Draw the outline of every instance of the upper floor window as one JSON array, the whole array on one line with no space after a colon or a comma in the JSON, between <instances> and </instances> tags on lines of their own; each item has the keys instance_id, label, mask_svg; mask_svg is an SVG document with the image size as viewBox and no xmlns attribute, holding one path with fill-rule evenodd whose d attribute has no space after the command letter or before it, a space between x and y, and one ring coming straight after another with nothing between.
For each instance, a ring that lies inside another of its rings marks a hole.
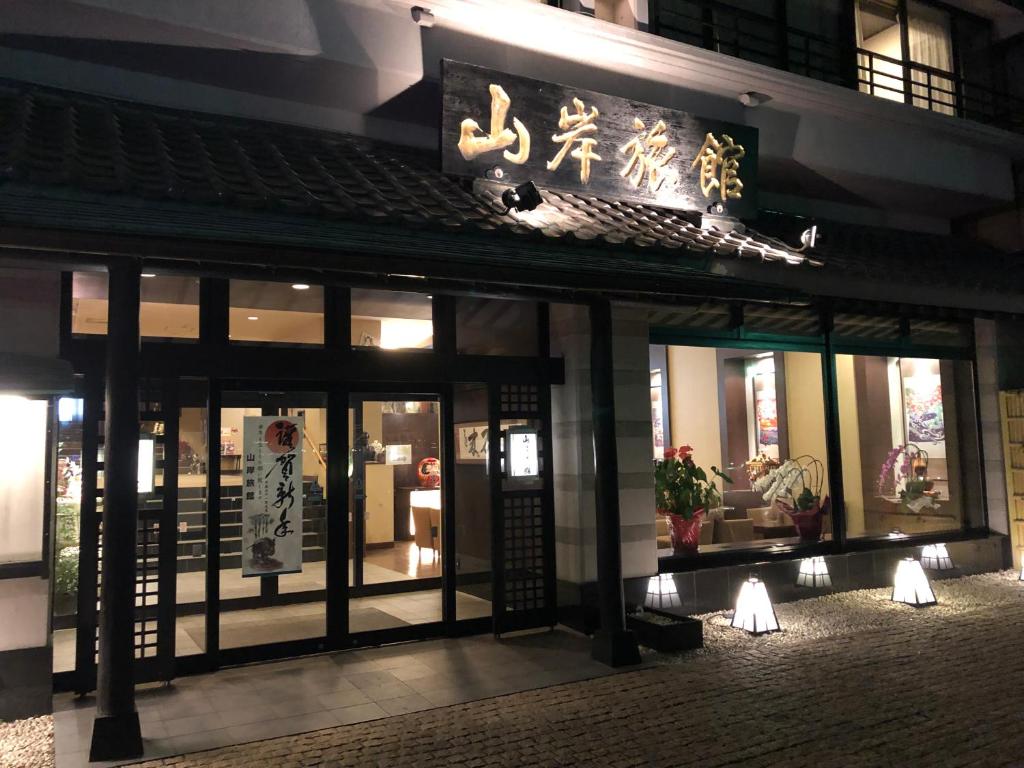
<instances>
[{"instance_id":1,"label":"upper floor window","mask_svg":"<svg viewBox=\"0 0 1024 768\"><path fill-rule=\"evenodd\" d=\"M660 0L649 5L651 31L664 37L824 81L855 88L875 96L1018 130L1024 107L1015 88L1013 45L994 46L992 21L930 0L673 0Z\"/></svg>"},{"instance_id":2,"label":"upper floor window","mask_svg":"<svg viewBox=\"0 0 1024 768\"><path fill-rule=\"evenodd\" d=\"M945 10L910 0L906 4L906 19L902 19L897 4L886 0L858 0L856 12L858 57L858 78L860 90L884 98L912 103L917 106L953 115L957 96L956 83L951 75L955 72L950 14Z\"/></svg>"}]
</instances>

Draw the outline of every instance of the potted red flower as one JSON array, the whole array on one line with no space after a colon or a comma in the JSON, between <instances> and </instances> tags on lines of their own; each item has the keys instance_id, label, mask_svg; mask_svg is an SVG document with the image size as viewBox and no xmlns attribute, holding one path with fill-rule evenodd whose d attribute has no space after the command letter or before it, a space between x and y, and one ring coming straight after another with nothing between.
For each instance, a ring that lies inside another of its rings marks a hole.
<instances>
[{"instance_id":1,"label":"potted red flower","mask_svg":"<svg viewBox=\"0 0 1024 768\"><path fill-rule=\"evenodd\" d=\"M679 448L666 448L663 460L655 460L655 492L658 512L668 517L669 526L673 549L680 553L696 553L698 546L701 521L708 510L720 505L721 497L713 478L718 477L727 483L732 483L731 479L716 467L711 466L712 480L708 479L708 474L693 462L691 446L684 445Z\"/></svg>"}]
</instances>

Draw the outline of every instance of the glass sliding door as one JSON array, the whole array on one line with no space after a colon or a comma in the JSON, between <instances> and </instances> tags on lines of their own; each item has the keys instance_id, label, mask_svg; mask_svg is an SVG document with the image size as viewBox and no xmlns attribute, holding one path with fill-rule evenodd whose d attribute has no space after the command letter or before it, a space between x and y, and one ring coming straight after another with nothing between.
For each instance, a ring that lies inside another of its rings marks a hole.
<instances>
[{"instance_id":1,"label":"glass sliding door","mask_svg":"<svg viewBox=\"0 0 1024 768\"><path fill-rule=\"evenodd\" d=\"M353 395L350 400L349 419L350 456L349 541L349 626L351 634L443 621L441 579L445 554L442 547L443 493L440 430L441 409L438 398L419 395Z\"/></svg>"},{"instance_id":2,"label":"glass sliding door","mask_svg":"<svg viewBox=\"0 0 1024 768\"><path fill-rule=\"evenodd\" d=\"M326 438L327 395L322 392L237 392L223 392L220 414L220 444L211 470L219 472L219 562L207 564L219 572L219 643L221 650L319 638L326 636Z\"/></svg>"}]
</instances>

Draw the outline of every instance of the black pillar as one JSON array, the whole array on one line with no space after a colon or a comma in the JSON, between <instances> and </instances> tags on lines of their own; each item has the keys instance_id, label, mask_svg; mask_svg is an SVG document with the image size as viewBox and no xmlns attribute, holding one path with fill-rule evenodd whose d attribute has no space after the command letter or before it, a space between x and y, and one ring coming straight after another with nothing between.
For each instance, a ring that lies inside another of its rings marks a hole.
<instances>
[{"instance_id":1,"label":"black pillar","mask_svg":"<svg viewBox=\"0 0 1024 768\"><path fill-rule=\"evenodd\" d=\"M639 650L633 633L625 628L625 620L622 575L617 453L614 402L614 374L612 348L612 326L610 301L597 299L590 306L591 334L591 374L595 476L596 533L600 629L595 632L592 649L593 658L611 666L621 666L640 663Z\"/></svg>"},{"instance_id":2,"label":"black pillar","mask_svg":"<svg viewBox=\"0 0 1024 768\"><path fill-rule=\"evenodd\" d=\"M137 477L139 426L138 372L139 366L139 266L113 265L108 272L108 321L106 375L104 463L104 505L102 517L103 555L100 593L97 706L90 751L90 761L123 759L143 756L143 750L138 715L135 708L133 675L137 520Z\"/></svg>"}]
</instances>

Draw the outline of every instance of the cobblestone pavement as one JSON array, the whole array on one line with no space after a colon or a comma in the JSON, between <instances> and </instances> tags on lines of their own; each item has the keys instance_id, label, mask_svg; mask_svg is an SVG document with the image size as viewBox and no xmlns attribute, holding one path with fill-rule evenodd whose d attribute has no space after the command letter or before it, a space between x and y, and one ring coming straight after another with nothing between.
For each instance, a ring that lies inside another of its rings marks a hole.
<instances>
[{"instance_id":1,"label":"cobblestone pavement","mask_svg":"<svg viewBox=\"0 0 1024 768\"><path fill-rule=\"evenodd\" d=\"M656 664L617 675L341 727L146 763L147 767L224 768L335 766L811 766L1024 766L1024 585L1008 572L937 583L936 590L942 605L924 610L888 604L886 590L857 592L778 606L785 633L752 639L709 621L707 650L678 657L647 657Z\"/></svg>"}]
</instances>

